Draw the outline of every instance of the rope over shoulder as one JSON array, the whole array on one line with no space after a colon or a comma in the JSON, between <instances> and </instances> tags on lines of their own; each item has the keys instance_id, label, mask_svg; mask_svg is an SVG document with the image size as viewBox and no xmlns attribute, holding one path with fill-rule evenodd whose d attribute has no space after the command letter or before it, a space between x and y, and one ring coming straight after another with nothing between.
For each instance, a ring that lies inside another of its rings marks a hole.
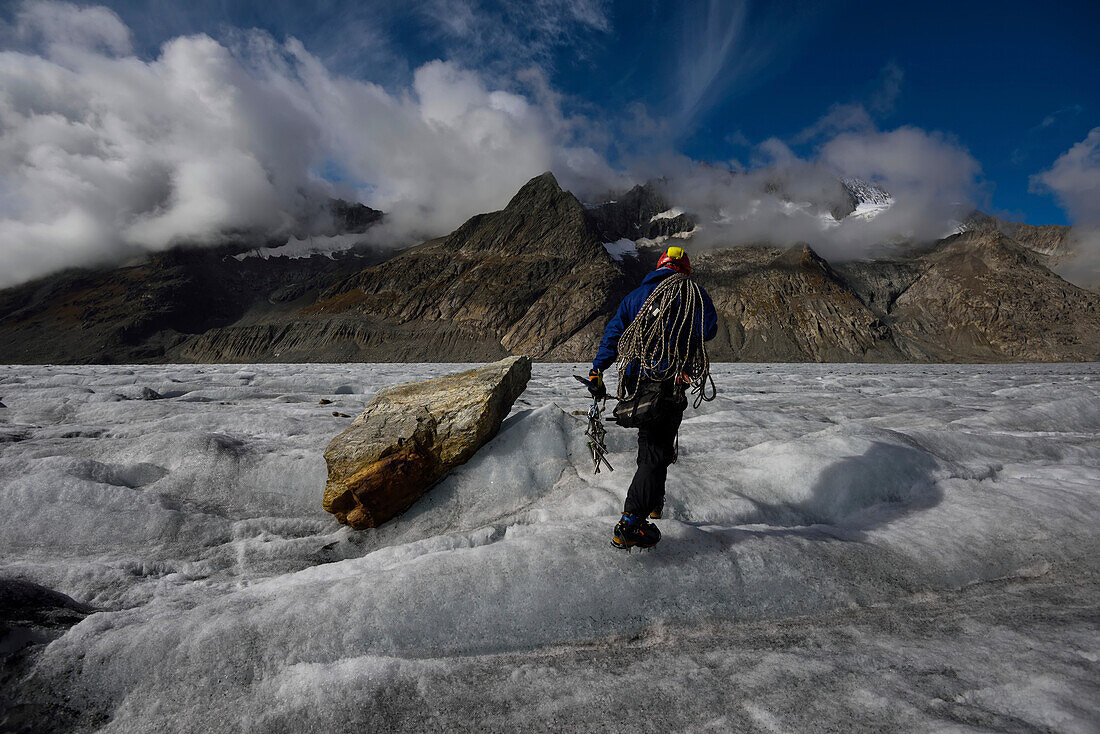
<instances>
[{"instance_id":1,"label":"rope over shoulder","mask_svg":"<svg viewBox=\"0 0 1100 734\"><path fill-rule=\"evenodd\" d=\"M698 408L701 403L715 399L716 388L710 374L710 362L704 338L704 302L701 288L687 275L676 272L657 285L643 304L634 320L626 328L619 339L617 368L619 375L617 398L624 401L630 398L623 375L630 362L637 361L643 377L658 381L685 378L695 396L693 407Z\"/></svg>"}]
</instances>

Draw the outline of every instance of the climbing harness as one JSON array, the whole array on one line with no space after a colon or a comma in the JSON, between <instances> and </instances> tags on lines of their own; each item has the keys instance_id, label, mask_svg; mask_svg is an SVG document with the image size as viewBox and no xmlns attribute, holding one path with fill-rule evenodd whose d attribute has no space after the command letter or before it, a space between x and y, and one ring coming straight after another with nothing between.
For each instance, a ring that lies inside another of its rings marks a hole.
<instances>
[{"instance_id":1,"label":"climbing harness","mask_svg":"<svg viewBox=\"0 0 1100 734\"><path fill-rule=\"evenodd\" d=\"M656 381L673 381L688 385L695 395L693 407L698 408L703 401L712 401L716 396L716 388L710 373L710 362L704 338L705 305L701 288L685 274L675 273L656 286L643 304L634 320L623 331L618 344L618 383L617 398L621 401L629 400L632 395L623 376L628 365L637 360L641 376ZM643 382L639 378L634 389Z\"/></svg>"}]
</instances>

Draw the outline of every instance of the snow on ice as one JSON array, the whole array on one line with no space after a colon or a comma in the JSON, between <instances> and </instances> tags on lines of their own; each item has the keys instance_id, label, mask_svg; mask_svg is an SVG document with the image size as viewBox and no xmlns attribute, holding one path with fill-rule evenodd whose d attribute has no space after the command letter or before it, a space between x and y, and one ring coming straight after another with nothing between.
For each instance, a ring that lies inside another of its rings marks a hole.
<instances>
[{"instance_id":1,"label":"snow on ice","mask_svg":"<svg viewBox=\"0 0 1100 734\"><path fill-rule=\"evenodd\" d=\"M1027 730L1094 731L1100 712L1097 557L1100 522L1100 372L1095 365L1020 366L722 365L715 368L720 397L685 416L679 462L671 468L662 542L652 551L623 553L608 545L633 467L635 432L609 426L610 471L593 476L582 433L586 396L570 376L588 367L538 364L530 385L493 442L394 522L364 533L341 528L319 506L326 475L322 449L348 423L330 410L356 414L381 386L448 373L458 365L328 365L0 367L0 577L27 579L69 595L97 610L43 649L16 692L28 708L74 728L131 731L442 730L632 730L642 716L657 729L915 731Z\"/></svg>"}]
</instances>

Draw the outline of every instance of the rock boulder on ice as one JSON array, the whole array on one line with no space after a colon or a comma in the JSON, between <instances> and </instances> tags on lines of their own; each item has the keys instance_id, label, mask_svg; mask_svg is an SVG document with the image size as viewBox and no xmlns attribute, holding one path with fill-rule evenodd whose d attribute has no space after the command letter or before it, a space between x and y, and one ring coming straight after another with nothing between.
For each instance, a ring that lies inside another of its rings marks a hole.
<instances>
[{"instance_id":1,"label":"rock boulder on ice","mask_svg":"<svg viewBox=\"0 0 1100 734\"><path fill-rule=\"evenodd\" d=\"M324 509L355 529L373 528L400 514L451 469L468 461L497 431L514 402L525 389L531 374L531 360L526 356L513 357L450 376L399 385L380 391L345 431L331 441L324 454L328 467L328 478L323 498Z\"/></svg>"}]
</instances>

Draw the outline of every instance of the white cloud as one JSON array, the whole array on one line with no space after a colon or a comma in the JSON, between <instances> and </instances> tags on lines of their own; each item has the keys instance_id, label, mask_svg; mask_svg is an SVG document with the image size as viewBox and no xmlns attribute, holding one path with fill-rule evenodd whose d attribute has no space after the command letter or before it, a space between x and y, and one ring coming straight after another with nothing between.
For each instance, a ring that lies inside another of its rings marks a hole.
<instances>
[{"instance_id":1,"label":"white cloud","mask_svg":"<svg viewBox=\"0 0 1100 734\"><path fill-rule=\"evenodd\" d=\"M675 44L659 44L655 52L669 56L671 77L675 79L675 112L671 114L673 132L679 135L690 134L701 119L717 105L751 89L787 66L794 57L800 40L825 9L825 4L802 2L798 0L773 0L767 3L754 3L749 0L684 0L678 4L679 36Z\"/></svg>"},{"instance_id":2,"label":"white cloud","mask_svg":"<svg viewBox=\"0 0 1100 734\"><path fill-rule=\"evenodd\" d=\"M743 132L739 130L735 130L732 132L727 134L724 139L727 144L737 147L751 147L751 142Z\"/></svg>"},{"instance_id":3,"label":"white cloud","mask_svg":"<svg viewBox=\"0 0 1100 734\"><path fill-rule=\"evenodd\" d=\"M814 123L794 136L792 142L796 144L806 143L848 131L868 132L877 129L875 118L887 115L892 111L900 94L904 73L896 63L890 62L881 69L874 87L865 101L838 103L831 106L828 112Z\"/></svg>"},{"instance_id":4,"label":"white cloud","mask_svg":"<svg viewBox=\"0 0 1100 734\"><path fill-rule=\"evenodd\" d=\"M1055 161L1051 168L1032 177L1032 189L1039 191L1047 190L1053 193L1074 222L1087 225L1100 225L1100 127L1096 127L1089 132L1085 139L1075 144Z\"/></svg>"},{"instance_id":5,"label":"white cloud","mask_svg":"<svg viewBox=\"0 0 1100 734\"><path fill-rule=\"evenodd\" d=\"M1077 116L1084 110L1083 106L1079 104L1072 104L1060 108L1044 117L1042 121L1033 127L1029 132L1034 132L1050 128L1060 121Z\"/></svg>"},{"instance_id":6,"label":"white cloud","mask_svg":"<svg viewBox=\"0 0 1100 734\"><path fill-rule=\"evenodd\" d=\"M888 184L892 191L919 189L939 192L941 197L949 200L964 201L968 193L967 189L980 169L975 160L957 143L945 135L912 127L901 127L890 132L842 133L825 144L821 151L821 159L846 174Z\"/></svg>"},{"instance_id":7,"label":"white cloud","mask_svg":"<svg viewBox=\"0 0 1100 734\"><path fill-rule=\"evenodd\" d=\"M554 51L568 46L583 52L592 39L607 33L611 29L606 0L528 0L524 2L510 2L506 0L431 0L420 11L431 23L440 39L446 43L449 56L476 67L490 66L499 71L512 70L535 63L549 66Z\"/></svg>"},{"instance_id":8,"label":"white cloud","mask_svg":"<svg viewBox=\"0 0 1100 734\"><path fill-rule=\"evenodd\" d=\"M27 43L42 38L54 54L78 50L102 50L115 54L125 54L131 51L130 31L115 12L101 6L82 8L67 2L38 2L25 4L17 14L17 35Z\"/></svg>"},{"instance_id":9,"label":"white cloud","mask_svg":"<svg viewBox=\"0 0 1100 734\"><path fill-rule=\"evenodd\" d=\"M152 60L130 53L128 30L110 10L35 2L18 15L16 31L27 43L0 53L0 285L8 285L67 266L109 262L182 242L216 242L232 231L290 232L319 213L330 195L357 199L387 212L384 226L370 231L379 241L408 243L449 232L473 214L501 208L527 179L548 169L581 198L651 177L668 176L671 202L700 215L700 243L808 242L831 256L859 256L882 242L940 236L951 216L970 200L979 168L967 152L946 136L906 127L881 133L871 125L818 125L818 152L803 158L781 140L768 138L751 151L749 168L731 161L726 168L698 164L659 146L624 172L609 165L606 152L616 146L614 135L585 117L563 112L563 100L537 65L529 65L505 78L475 72L451 61L435 60L416 69L408 86L393 88L334 74L297 39L281 43L260 32L237 33L229 46L202 34L171 39ZM880 216L823 228L821 212L802 206L809 201L840 207L847 199L837 177L859 177L880 184L896 196L896 204ZM602 3L545 2L538 6L547 18L566 13L598 31L606 21ZM655 134L669 129L638 104L624 113ZM737 33L715 36L720 56L737 44ZM884 73L884 89L899 76Z\"/></svg>"},{"instance_id":10,"label":"white cloud","mask_svg":"<svg viewBox=\"0 0 1100 734\"><path fill-rule=\"evenodd\" d=\"M1100 284L1100 127L1095 127L1081 140L1060 156L1049 169L1031 177L1032 191L1053 193L1075 226L1071 242L1075 256L1060 265L1059 272L1070 280L1091 287Z\"/></svg>"},{"instance_id":11,"label":"white cloud","mask_svg":"<svg viewBox=\"0 0 1100 734\"><path fill-rule=\"evenodd\" d=\"M35 42L34 49L0 53L0 285L15 283L65 266L90 264L168 247L181 240L216 241L233 230L288 231L321 210L330 195L357 198L390 214L379 236L407 242L449 231L473 214L500 208L529 177L553 168L564 184L608 188L617 178L597 151L573 134L584 125L565 117L544 89L528 88L529 95L491 87L478 74L439 60L417 68L411 88L390 92L372 83L333 75L295 39L283 44L254 31L231 49L204 35L175 38L164 45L156 59L147 61L129 54L128 31L110 10L37 2L20 13L18 33ZM316 173L330 165L340 168L349 180L334 185Z\"/></svg>"},{"instance_id":12,"label":"white cloud","mask_svg":"<svg viewBox=\"0 0 1100 734\"><path fill-rule=\"evenodd\" d=\"M901 88L904 77L904 72L896 62L891 61L885 65L880 72L878 82L876 87L870 96L868 104L871 110L877 114L887 114L893 111L896 102L901 92Z\"/></svg>"},{"instance_id":13,"label":"white cloud","mask_svg":"<svg viewBox=\"0 0 1100 734\"><path fill-rule=\"evenodd\" d=\"M814 123L794 136L792 143L800 144L816 140L820 138L835 135L840 132L853 130L860 131L873 130L876 126L872 117L863 104L855 103L839 103L833 105L826 114Z\"/></svg>"},{"instance_id":14,"label":"white cloud","mask_svg":"<svg viewBox=\"0 0 1100 734\"><path fill-rule=\"evenodd\" d=\"M883 246L904 241L929 241L943 237L953 219L970 209L981 168L968 152L947 136L906 127L890 131L845 132L825 142L815 155L803 159L775 137L765 141L754 151L751 168L739 172L681 159L671 166L667 191L670 201L695 213L701 225L695 241L705 247L752 243L784 245L805 242L830 259L851 259L878 253ZM880 186L892 194L895 203L873 218L848 217L838 223L830 218L831 209L848 204L840 178L857 178Z\"/></svg>"}]
</instances>

